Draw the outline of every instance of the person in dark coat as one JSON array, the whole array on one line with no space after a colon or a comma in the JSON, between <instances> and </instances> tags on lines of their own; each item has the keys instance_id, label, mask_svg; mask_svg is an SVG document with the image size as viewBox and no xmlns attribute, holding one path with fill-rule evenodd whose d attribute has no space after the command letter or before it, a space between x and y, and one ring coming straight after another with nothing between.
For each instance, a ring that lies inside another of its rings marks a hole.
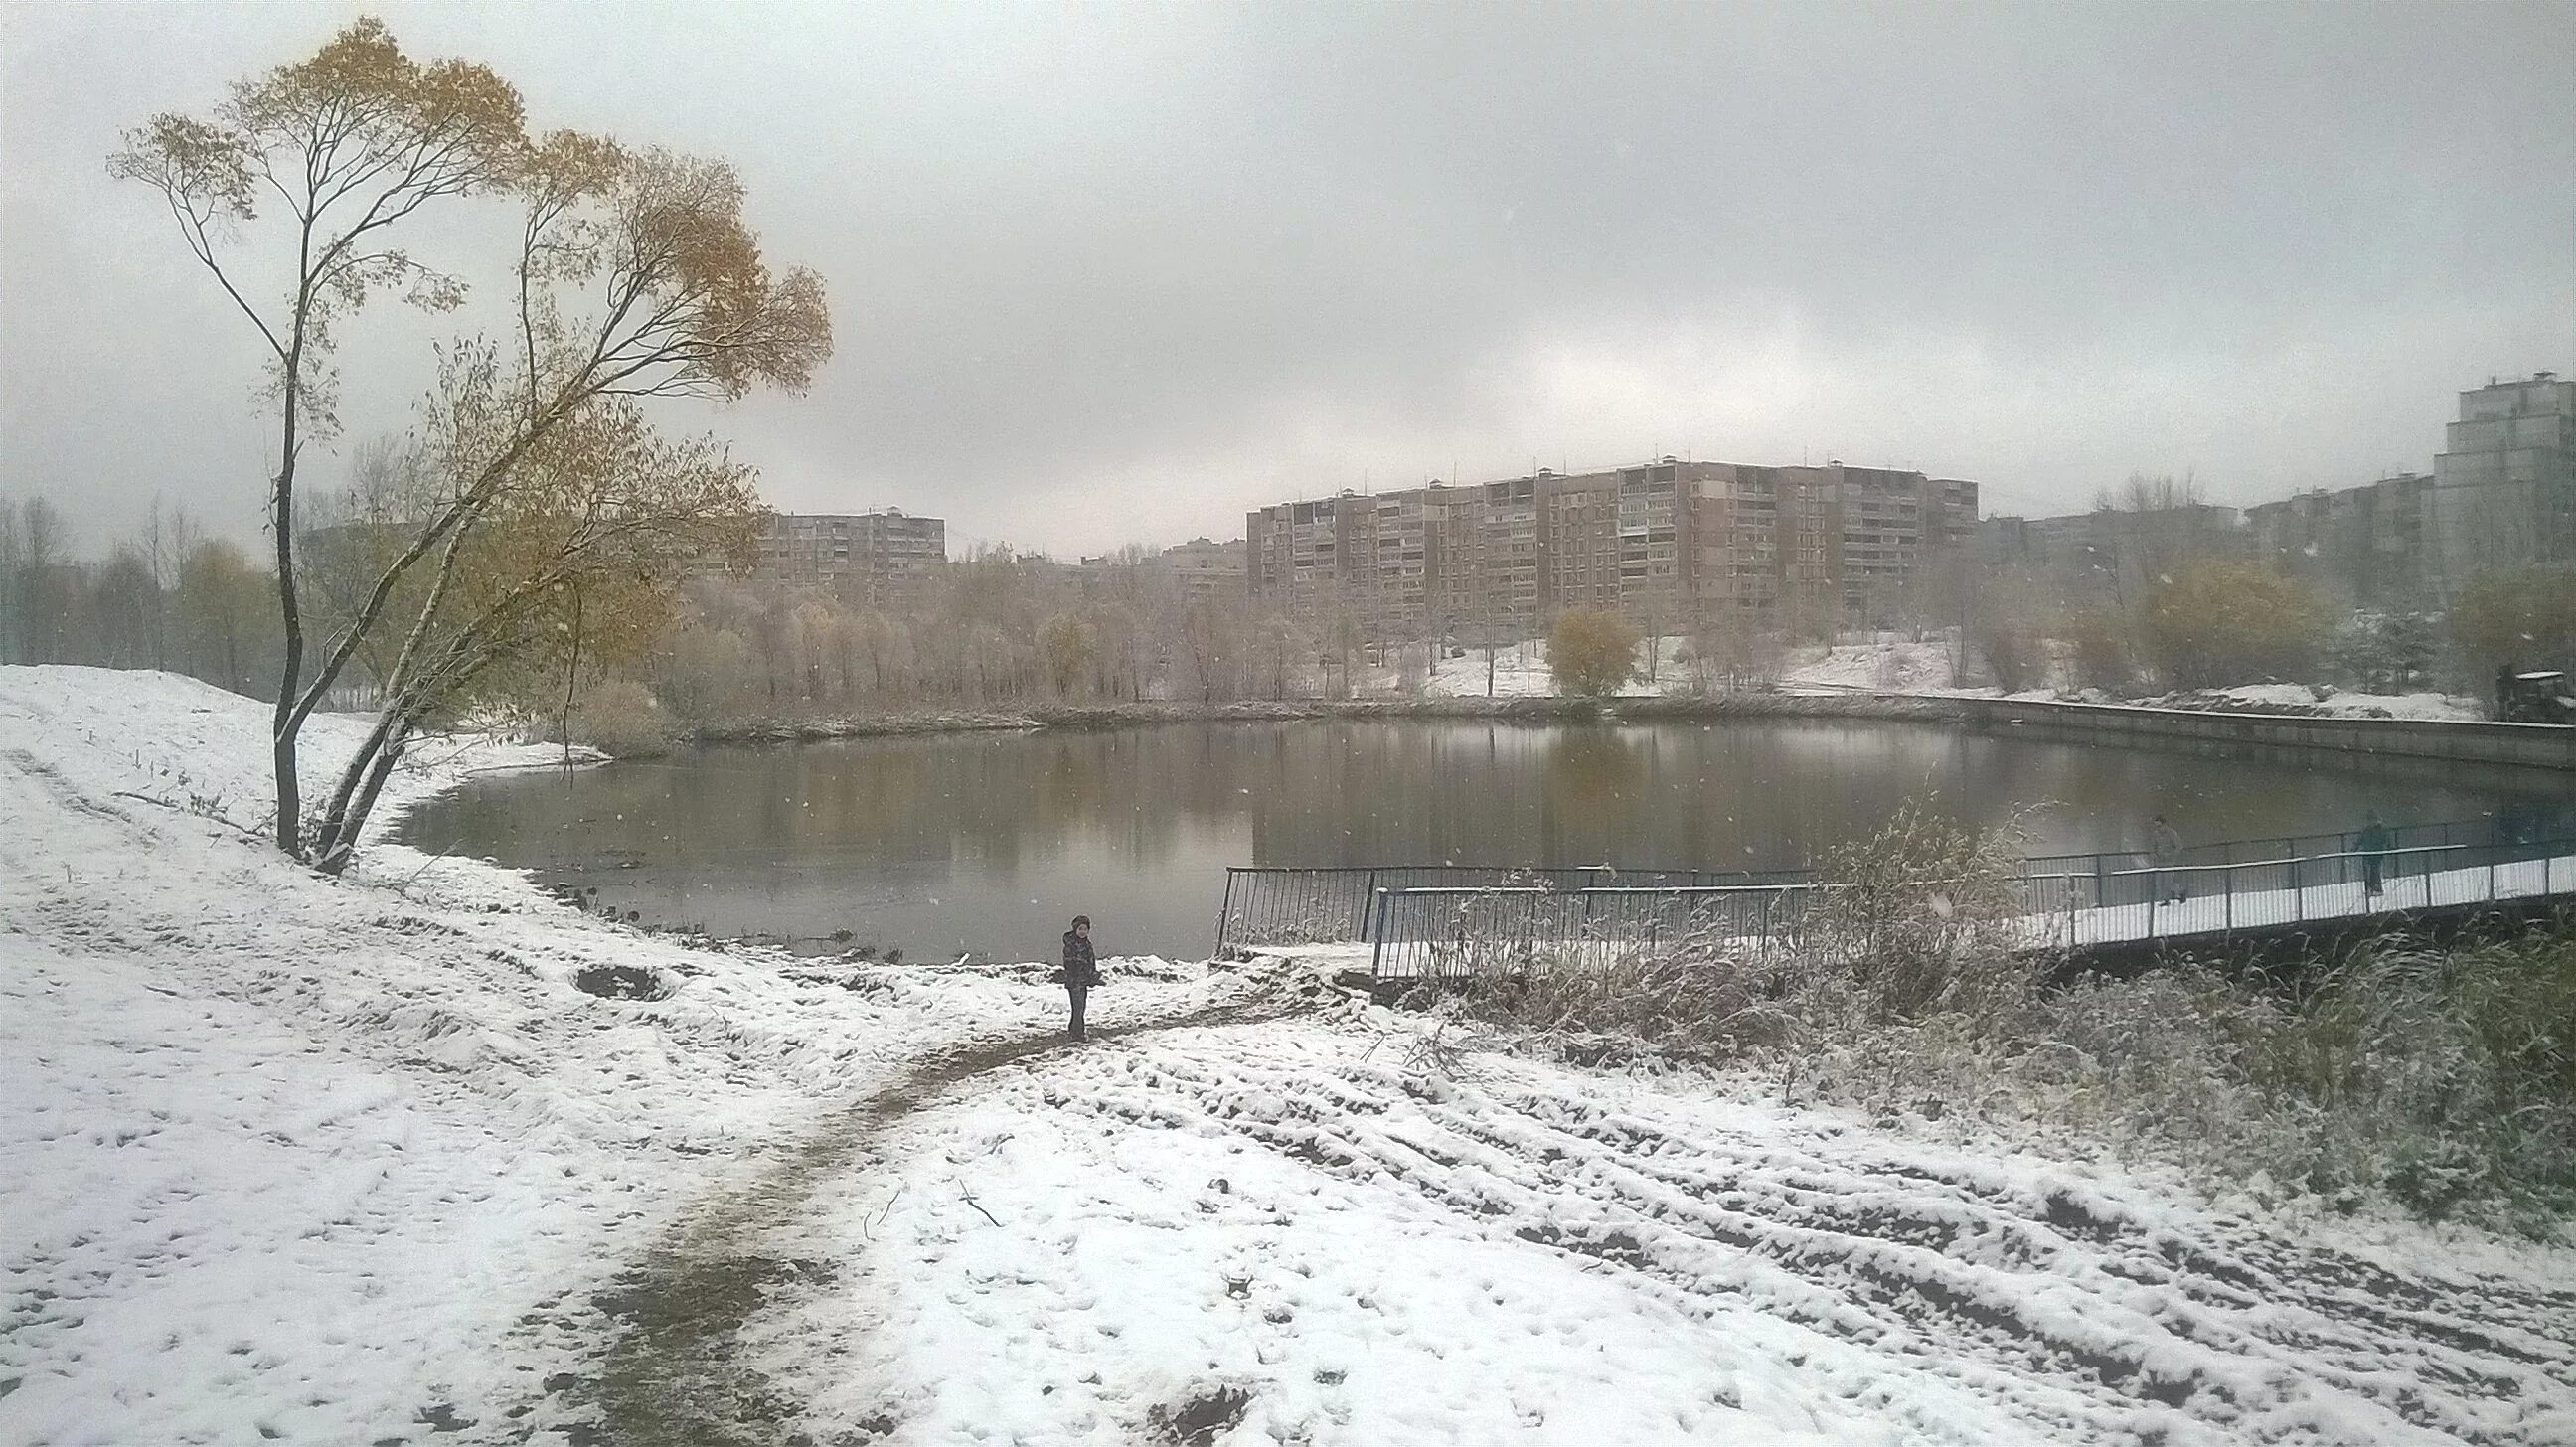
<instances>
[{"instance_id":1,"label":"person in dark coat","mask_svg":"<svg viewBox=\"0 0 2576 1447\"><path fill-rule=\"evenodd\" d=\"M2382 893L2385 858L2393 843L2392 831L2375 810L2366 815L2364 828L2360 831L2355 843L2356 849L2362 856L2365 891L2366 897L2374 897Z\"/></svg>"},{"instance_id":2,"label":"person in dark coat","mask_svg":"<svg viewBox=\"0 0 2576 1447\"><path fill-rule=\"evenodd\" d=\"M2162 866L2179 866L2184 847L2178 832L2160 813L2151 817L2147 831L2148 853L2151 864L2159 866L2154 876L2154 884L2160 900L2167 903L2182 903L2188 899L2188 876L2178 869L2168 872Z\"/></svg>"},{"instance_id":3,"label":"person in dark coat","mask_svg":"<svg viewBox=\"0 0 2576 1447\"><path fill-rule=\"evenodd\" d=\"M1101 982L1090 936L1090 922L1087 916L1075 916L1071 928L1062 936L1063 958L1063 974L1070 1001L1070 1038L1076 1041L1086 1039L1085 1012L1089 989Z\"/></svg>"}]
</instances>

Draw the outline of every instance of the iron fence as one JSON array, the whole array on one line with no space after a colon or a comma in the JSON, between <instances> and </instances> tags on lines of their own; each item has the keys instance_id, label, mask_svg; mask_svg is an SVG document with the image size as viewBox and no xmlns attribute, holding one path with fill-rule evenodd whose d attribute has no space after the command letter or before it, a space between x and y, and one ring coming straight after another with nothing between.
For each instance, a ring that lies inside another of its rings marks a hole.
<instances>
[{"instance_id":1,"label":"iron fence","mask_svg":"<svg viewBox=\"0 0 2576 1447\"><path fill-rule=\"evenodd\" d=\"M1498 866L1408 865L1305 868L1268 866L1230 867L1217 932L1217 948L1367 940L1374 901L1383 890L1450 888L1469 892L1522 887L1558 893L1621 885L1672 888L1773 885L1806 881L1808 871L1631 870L1608 866L1511 868Z\"/></svg>"},{"instance_id":2,"label":"iron fence","mask_svg":"<svg viewBox=\"0 0 2576 1447\"><path fill-rule=\"evenodd\" d=\"M1659 868L1462 866L1444 865L1230 867L1217 930L1217 948L1373 939L1372 910L1381 890L1458 889L1477 891L1535 889L1562 893L1639 887L1655 890L1779 889L1816 882L1812 868L1730 871ZM2358 830L2228 840L2186 847L2168 861L2154 861L2143 850L2125 849L2031 856L2022 871L2039 913L2060 913L2070 897L2090 900L2081 909L2145 903L2149 890L2142 877L2159 868L2193 871L2234 867L2292 873L2288 861L2308 861L2305 869L2330 871L2330 877L2306 882L2349 882L2361 876ZM2542 841L2576 837L2576 810L2523 807L2476 819L2391 826L2391 852L2415 857L2428 850L2465 849L2500 858L2529 858Z\"/></svg>"},{"instance_id":3,"label":"iron fence","mask_svg":"<svg viewBox=\"0 0 2576 1447\"><path fill-rule=\"evenodd\" d=\"M2022 873L2015 882L2025 908L2002 925L2028 947L2081 947L2205 936L2388 913L2538 899L2576 890L2576 835L2568 838L2333 852L2217 863L2155 862L2139 867ZM1371 943L1372 973L1381 978L1441 977L1532 963L1596 961L1679 945L1740 957L1797 947L1821 898L1842 886L1807 881L1719 887L1598 887L1556 890L1533 886L1381 888L1364 937Z\"/></svg>"}]
</instances>

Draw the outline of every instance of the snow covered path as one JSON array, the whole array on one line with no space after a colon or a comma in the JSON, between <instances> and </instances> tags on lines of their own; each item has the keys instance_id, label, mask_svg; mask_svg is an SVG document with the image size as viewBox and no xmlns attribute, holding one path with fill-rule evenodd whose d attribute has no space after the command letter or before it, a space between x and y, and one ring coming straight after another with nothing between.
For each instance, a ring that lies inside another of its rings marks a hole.
<instances>
[{"instance_id":1,"label":"snow covered path","mask_svg":"<svg viewBox=\"0 0 2576 1447\"><path fill-rule=\"evenodd\" d=\"M2411 1228L2267 1219L2259 1209L2191 1205L2171 1181L1996 1148L1948 1147L1825 1112L1782 1110L1722 1092L1637 1084L1489 1059L1452 1082L1349 1029L1293 1023L1182 1032L1030 1062L889 1131L900 1165L775 1235L772 1248L815 1264L746 1325L779 1392L810 1404L809 1432L899 1441L1129 1441L1189 1415L1241 1424L1226 1441L1379 1444L1474 1442L2036 1442L2562 1443L2576 1438L2576 1276L2564 1254L2447 1248Z\"/></svg>"},{"instance_id":2,"label":"snow covered path","mask_svg":"<svg viewBox=\"0 0 2576 1447\"><path fill-rule=\"evenodd\" d=\"M594 1301L619 1332L593 1377L567 1394L598 1405L606 1439L625 1447L755 1447L803 1418L803 1410L740 1359L742 1326L773 1289L830 1276L828 1262L763 1255L762 1244L815 1208L815 1195L889 1178L892 1168L878 1138L890 1127L938 1096L991 1071L1076 1047L1052 1030L1039 1034L937 1052L887 1086L839 1108L759 1175L691 1208L665 1237ZM1279 1018L1306 1003L1289 996L1240 999L1093 1031L1098 1043L1161 1030Z\"/></svg>"}]
</instances>

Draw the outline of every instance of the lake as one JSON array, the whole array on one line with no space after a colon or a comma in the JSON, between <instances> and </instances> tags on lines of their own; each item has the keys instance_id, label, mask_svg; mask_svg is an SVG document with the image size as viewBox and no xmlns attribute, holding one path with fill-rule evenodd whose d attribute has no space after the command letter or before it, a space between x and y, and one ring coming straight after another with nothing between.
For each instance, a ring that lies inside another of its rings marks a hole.
<instances>
[{"instance_id":1,"label":"lake","mask_svg":"<svg viewBox=\"0 0 2576 1447\"><path fill-rule=\"evenodd\" d=\"M1735 869L1797 866L1823 846L1872 831L1905 798L1980 825L2020 819L2033 853L2140 847L2147 817L2163 812L2188 842L2349 829L2372 807L2394 822L2461 818L2556 797L2552 779L2461 769L2458 781L2426 782L2327 754L2242 758L1983 737L1920 724L1770 719L1562 725L1476 719L1167 724L1117 729L966 733L783 746L714 748L581 770L491 776L415 808L397 837L422 849L485 857L599 893L600 902L658 923L822 942L845 930L850 942L915 957L1049 958L1070 915L1089 913L1102 953L1203 957L1211 947L1227 866L1434 863Z\"/></svg>"}]
</instances>

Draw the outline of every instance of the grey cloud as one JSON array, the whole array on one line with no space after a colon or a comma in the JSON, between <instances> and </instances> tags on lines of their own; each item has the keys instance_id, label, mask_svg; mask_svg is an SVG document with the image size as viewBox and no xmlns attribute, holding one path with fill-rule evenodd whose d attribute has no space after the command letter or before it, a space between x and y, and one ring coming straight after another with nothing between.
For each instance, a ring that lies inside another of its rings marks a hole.
<instances>
[{"instance_id":1,"label":"grey cloud","mask_svg":"<svg viewBox=\"0 0 2576 1447\"><path fill-rule=\"evenodd\" d=\"M2130 471L2196 470L2220 496L2254 497L2428 463L2450 391L2498 372L2576 365L2576 96L2564 79L2576 8L2524 7L1090 7L1086 9L386 6L407 47L487 59L523 86L536 118L733 156L774 254L817 266L832 282L841 351L809 398L760 400L718 420L786 507L891 503L950 516L953 533L1072 550L1239 527L1242 509L1292 493L1674 451L1766 461L1828 451L1983 479L1997 507L2074 507ZM11 284L1 294L0 490L95 494L102 527L183 480L237 518L254 518L262 464L244 343L139 197L109 185L98 164L120 124L209 101L223 79L311 48L347 11L203 5L11 12L0 229ZM352 390L405 375L353 343Z\"/></svg>"}]
</instances>

